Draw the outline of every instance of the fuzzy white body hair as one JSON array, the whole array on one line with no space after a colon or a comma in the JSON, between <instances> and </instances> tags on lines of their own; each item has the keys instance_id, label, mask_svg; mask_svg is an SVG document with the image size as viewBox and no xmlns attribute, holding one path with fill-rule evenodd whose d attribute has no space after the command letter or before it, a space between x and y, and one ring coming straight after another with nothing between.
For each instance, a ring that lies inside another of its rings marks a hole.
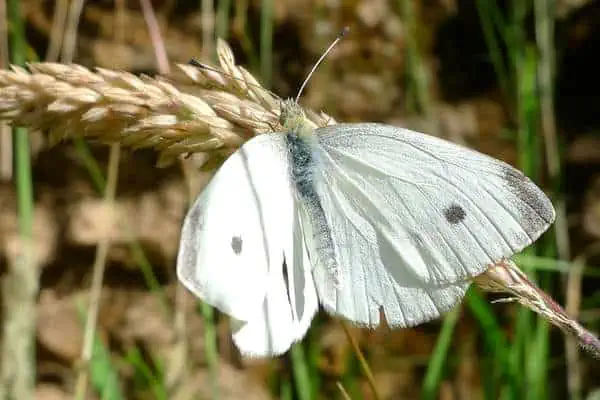
<instances>
[{"instance_id":1,"label":"fuzzy white body hair","mask_svg":"<svg viewBox=\"0 0 600 400\"><path fill-rule=\"evenodd\" d=\"M316 180L322 176L320 159L320 155L316 147L317 143L315 136L301 135L293 131L285 134L285 141L288 152L290 167L290 177L296 189L306 222L305 235L311 236L309 242L313 244L310 249L313 267L324 268L336 286L339 285L339 271L334 250L332 235L328 224L318 195L315 188Z\"/></svg>"}]
</instances>

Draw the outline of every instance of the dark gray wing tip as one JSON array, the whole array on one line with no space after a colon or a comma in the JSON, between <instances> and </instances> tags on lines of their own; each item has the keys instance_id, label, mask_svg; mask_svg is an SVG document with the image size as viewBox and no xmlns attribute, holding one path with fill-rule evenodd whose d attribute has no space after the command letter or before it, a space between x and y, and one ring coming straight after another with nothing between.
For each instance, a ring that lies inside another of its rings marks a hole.
<instances>
[{"instance_id":1,"label":"dark gray wing tip","mask_svg":"<svg viewBox=\"0 0 600 400\"><path fill-rule=\"evenodd\" d=\"M545 224L537 230L535 226L530 227L535 230L538 236L542 234L554 221L556 216L555 210L551 201L545 193L529 178L520 171L508 165L503 168L503 178L509 190L513 192L516 196L529 206L524 212L523 218L526 223L536 220L537 215Z\"/></svg>"}]
</instances>

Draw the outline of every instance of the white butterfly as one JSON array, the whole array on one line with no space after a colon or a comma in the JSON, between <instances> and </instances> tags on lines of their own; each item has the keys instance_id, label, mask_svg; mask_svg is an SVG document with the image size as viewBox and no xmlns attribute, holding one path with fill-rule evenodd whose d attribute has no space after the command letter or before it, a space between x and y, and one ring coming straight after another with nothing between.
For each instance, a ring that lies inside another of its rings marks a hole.
<instances>
[{"instance_id":1,"label":"white butterfly","mask_svg":"<svg viewBox=\"0 0 600 400\"><path fill-rule=\"evenodd\" d=\"M533 182L508 164L444 140L405 129L374 123L340 124L312 130L306 128L297 102L286 101L283 110L289 115L287 132L258 135L246 143L224 163L190 209L184 221L177 264L178 277L185 286L200 298L233 318L233 340L243 355L264 356L281 354L304 336L320 304L329 312L366 327L377 327L383 314L390 327L410 327L438 317L461 301L473 277L485 271L490 265L523 249L537 239L555 219L555 212L549 199Z\"/></svg>"}]
</instances>

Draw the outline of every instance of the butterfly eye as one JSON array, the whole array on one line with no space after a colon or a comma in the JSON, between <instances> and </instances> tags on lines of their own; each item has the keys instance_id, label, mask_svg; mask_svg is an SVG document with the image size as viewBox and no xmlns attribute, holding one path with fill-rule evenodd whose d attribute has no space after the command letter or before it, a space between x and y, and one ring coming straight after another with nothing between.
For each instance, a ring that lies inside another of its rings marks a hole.
<instances>
[{"instance_id":1,"label":"butterfly eye","mask_svg":"<svg viewBox=\"0 0 600 400\"><path fill-rule=\"evenodd\" d=\"M452 204L444 211L444 215L447 221L451 224L457 224L464 220L466 216L466 212L465 211L462 207L457 204Z\"/></svg>"},{"instance_id":2,"label":"butterfly eye","mask_svg":"<svg viewBox=\"0 0 600 400\"><path fill-rule=\"evenodd\" d=\"M233 236L231 240L231 247L235 254L237 255L241 254L242 250L243 241L241 237L242 236Z\"/></svg>"}]
</instances>

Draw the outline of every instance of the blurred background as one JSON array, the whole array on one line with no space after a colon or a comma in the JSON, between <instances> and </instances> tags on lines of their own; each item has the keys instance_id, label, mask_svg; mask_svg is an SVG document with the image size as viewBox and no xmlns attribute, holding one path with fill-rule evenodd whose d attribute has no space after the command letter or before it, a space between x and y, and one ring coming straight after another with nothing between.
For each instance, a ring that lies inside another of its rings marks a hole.
<instances>
[{"instance_id":1,"label":"blurred background","mask_svg":"<svg viewBox=\"0 0 600 400\"><path fill-rule=\"evenodd\" d=\"M429 133L472 147L519 167L548 191L558 209L558 222L536 245L515 259L531 278L591 330L600 331L600 233L600 1L580 0L194 0L55 0L1 0L2 37L11 45L0 56L4 65L29 61L58 61L154 75L159 72L156 54L157 40L148 32L160 33L170 63L186 63L191 57L214 61L216 36L230 43L238 61L281 97L294 96L313 63L345 25L352 29L314 74L300 103L331 115L338 121L379 121ZM242 360L231 343L228 320L177 287L174 269L180 226L190 197L180 167L155 168L157 156L152 150L120 151L115 209L106 207L102 200L109 159L109 147L77 140L50 146L43 132L26 132L31 154L33 208L27 221L18 212L24 188L14 183L27 169L18 150L24 136L3 130L0 151L0 278L11 283L19 232L29 229L35 242L40 288L33 310L23 305L21 317L35 325L35 399L72 399L85 364L81 359L87 301L99 250L104 251L105 269L96 337L89 365L89 398L100 399L527 399L600 399L600 365L561 333L518 305L500 303L472 288L461 306L444 318L412 329L348 330L364 354L370 374L339 321L320 312L305 340L288 354L273 360ZM2 286L4 337L10 330L6 309L15 310L10 284ZM0 394L7 395L6 374L26 372L8 365L10 349L4 344ZM108 231L112 244L103 250L98 244ZM148 16L153 10L158 26L148 31ZM112 223L112 211L132 217Z\"/></svg>"}]
</instances>

